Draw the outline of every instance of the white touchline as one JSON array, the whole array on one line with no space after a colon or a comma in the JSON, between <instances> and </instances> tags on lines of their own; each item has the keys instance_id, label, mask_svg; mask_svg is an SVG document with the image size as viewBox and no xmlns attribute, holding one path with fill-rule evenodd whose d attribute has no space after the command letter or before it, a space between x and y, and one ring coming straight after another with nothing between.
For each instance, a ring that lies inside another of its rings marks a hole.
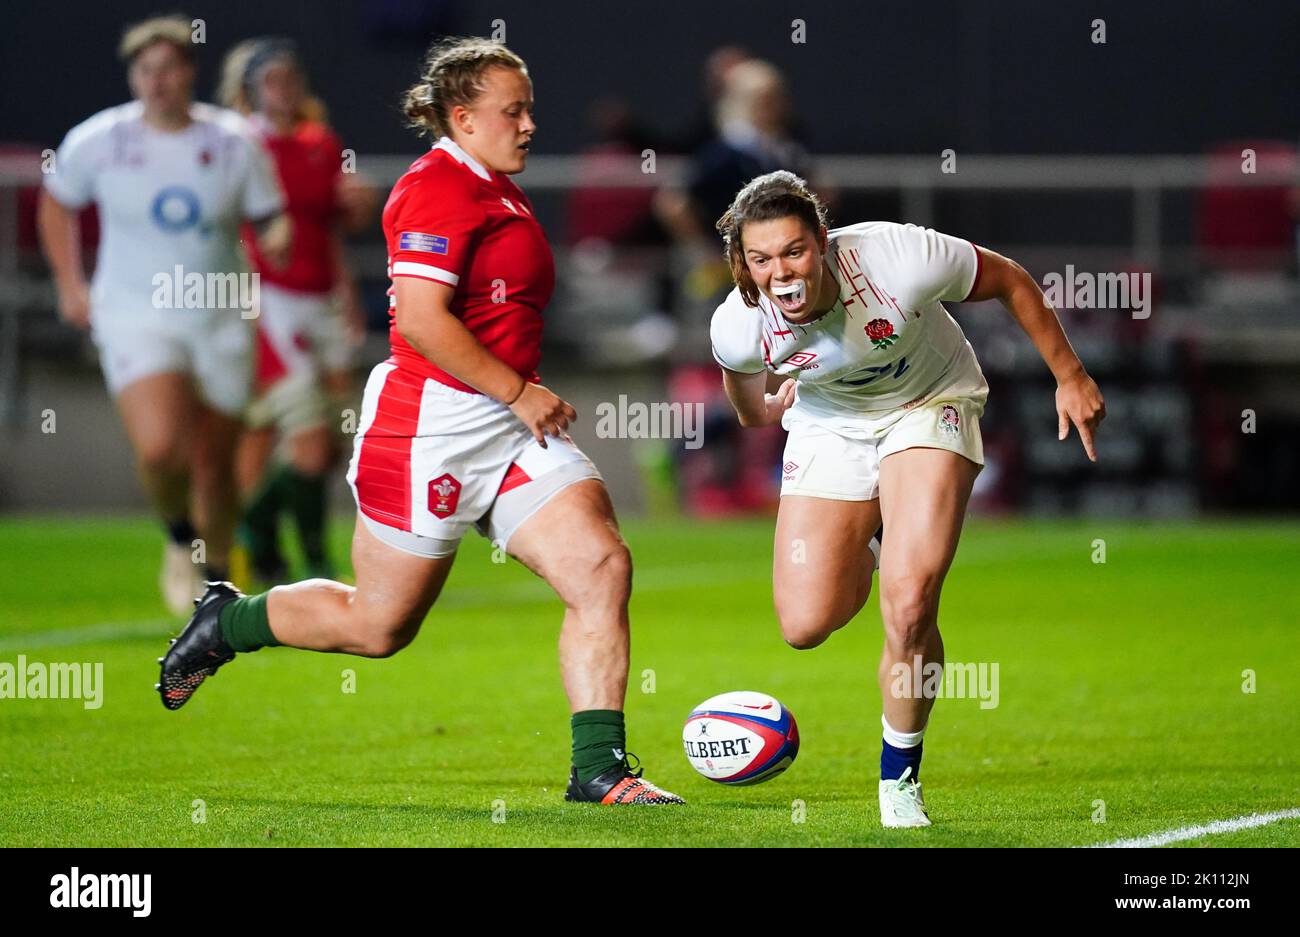
<instances>
[{"instance_id":1,"label":"white touchline","mask_svg":"<svg viewBox=\"0 0 1300 937\"><path fill-rule=\"evenodd\" d=\"M1253 828L1288 819L1300 819L1300 807L1291 809L1260 814L1252 814L1231 819L1214 821L1204 825L1185 827L1161 833L1156 833L1141 837L1117 840L1105 843L1093 844L1091 848L1145 848L1158 847L1207 835L1230 832Z\"/></svg>"},{"instance_id":2,"label":"white touchline","mask_svg":"<svg viewBox=\"0 0 1300 937\"><path fill-rule=\"evenodd\" d=\"M0 638L0 652L21 651L31 648L66 646L113 642L129 638L152 638L178 628L177 622L169 619L154 619L137 621L100 623L58 630L11 634Z\"/></svg>"}]
</instances>

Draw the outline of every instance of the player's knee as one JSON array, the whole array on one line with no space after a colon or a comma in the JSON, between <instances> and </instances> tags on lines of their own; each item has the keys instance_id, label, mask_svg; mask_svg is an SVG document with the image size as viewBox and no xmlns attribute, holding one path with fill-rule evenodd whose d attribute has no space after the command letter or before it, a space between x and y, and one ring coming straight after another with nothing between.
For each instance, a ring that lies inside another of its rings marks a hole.
<instances>
[{"instance_id":1,"label":"player's knee","mask_svg":"<svg viewBox=\"0 0 1300 937\"><path fill-rule=\"evenodd\" d=\"M622 540L611 540L576 563L570 568L572 584L568 592L572 598L570 604L579 607L594 604L626 604L630 595L632 572L632 561L630 552Z\"/></svg>"},{"instance_id":2,"label":"player's knee","mask_svg":"<svg viewBox=\"0 0 1300 937\"><path fill-rule=\"evenodd\" d=\"M366 624L357 653L361 656L380 659L393 656L412 642L418 632L420 622L398 616L376 615Z\"/></svg>"},{"instance_id":3,"label":"player's knee","mask_svg":"<svg viewBox=\"0 0 1300 937\"><path fill-rule=\"evenodd\" d=\"M203 441L197 441L190 454L188 466L192 483L197 489L206 490L229 483L233 483L235 476L235 462L232 454L228 451L211 447Z\"/></svg>"},{"instance_id":4,"label":"player's knee","mask_svg":"<svg viewBox=\"0 0 1300 937\"><path fill-rule=\"evenodd\" d=\"M331 467L332 457L328 450L321 449L298 455L294 458L293 463L296 470L303 475L312 478L318 478L326 474Z\"/></svg>"},{"instance_id":5,"label":"player's knee","mask_svg":"<svg viewBox=\"0 0 1300 937\"><path fill-rule=\"evenodd\" d=\"M414 637L413 633L386 631L376 631L367 635L358 652L359 656L377 659L382 659L391 657L410 644Z\"/></svg>"},{"instance_id":6,"label":"player's knee","mask_svg":"<svg viewBox=\"0 0 1300 937\"><path fill-rule=\"evenodd\" d=\"M783 626L782 631L783 638L790 647L797 650L806 650L820 646L829 637L830 629L813 628L798 630L793 630Z\"/></svg>"},{"instance_id":7,"label":"player's knee","mask_svg":"<svg viewBox=\"0 0 1300 937\"><path fill-rule=\"evenodd\" d=\"M602 574L614 582L630 581L632 572L632 560L630 551L620 537L613 537L605 542L599 551L596 560L596 567Z\"/></svg>"},{"instance_id":8,"label":"player's knee","mask_svg":"<svg viewBox=\"0 0 1300 937\"><path fill-rule=\"evenodd\" d=\"M833 610L802 603L793 607L785 607L778 602L777 613L783 638L792 648L801 650L814 648L824 643L831 634L846 623L842 615L835 614Z\"/></svg>"},{"instance_id":9,"label":"player's knee","mask_svg":"<svg viewBox=\"0 0 1300 937\"><path fill-rule=\"evenodd\" d=\"M184 454L179 446L169 440L159 439L142 444L137 451L137 461L141 472L152 475L173 473L185 470L187 466Z\"/></svg>"},{"instance_id":10,"label":"player's knee","mask_svg":"<svg viewBox=\"0 0 1300 937\"><path fill-rule=\"evenodd\" d=\"M881 585L881 611L887 638L896 647L904 649L913 648L924 644L925 636L933 622L937 606L938 592L937 583L930 577L915 575L907 575L883 581Z\"/></svg>"}]
</instances>

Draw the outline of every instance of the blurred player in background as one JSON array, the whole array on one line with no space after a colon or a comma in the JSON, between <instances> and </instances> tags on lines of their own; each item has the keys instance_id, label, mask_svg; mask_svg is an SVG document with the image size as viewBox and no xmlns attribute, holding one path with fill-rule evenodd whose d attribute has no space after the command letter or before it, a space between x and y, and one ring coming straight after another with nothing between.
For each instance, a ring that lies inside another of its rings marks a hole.
<instances>
[{"instance_id":1,"label":"blurred player in background","mask_svg":"<svg viewBox=\"0 0 1300 937\"><path fill-rule=\"evenodd\" d=\"M373 190L342 172L342 144L325 122L324 105L309 95L305 73L295 44L289 39L261 38L240 43L225 56L220 93L222 103L245 114L275 163L295 233L288 264L278 267L253 245L250 258L261 279L255 375L256 396L246 418L249 425L238 450L238 476L246 504L241 538L248 550L252 576L269 585L285 581L288 569L279 548L278 523L282 510L294 517L309 577L332 577L325 542L328 469L336 462L339 415L352 393L350 367L365 330L364 315L339 229L358 230L368 222L376 199ZM277 439L283 442L283 461L274 460Z\"/></svg>"},{"instance_id":2,"label":"blurred player in background","mask_svg":"<svg viewBox=\"0 0 1300 937\"><path fill-rule=\"evenodd\" d=\"M809 156L791 134L793 111L785 79L776 66L758 59L733 57L740 53L731 52L722 59L726 68L719 71L720 91L715 104L715 136L692 155L683 188L661 188L656 197L656 211L664 224L684 250L695 252L698 264L722 268L717 276L726 281L725 264L718 265L712 223L727 209L736 191L755 176L782 169L807 176ZM708 275L692 268L688 288L692 293L713 298L722 287L713 285Z\"/></svg>"},{"instance_id":3,"label":"blurred player in background","mask_svg":"<svg viewBox=\"0 0 1300 937\"><path fill-rule=\"evenodd\" d=\"M241 223L253 223L264 256L286 257L292 232L282 213L283 198L273 170L242 117L230 111L193 101L195 62L188 18L154 18L126 30L119 49L135 101L99 112L70 131L56 153L55 170L47 176L39 211L40 239L56 280L61 317L81 329L90 326L110 393L114 396L137 459L139 477L168 533L160 584L169 609L186 614L203 585L196 562L205 563L207 577L224 577L239 506L232 460L250 390L253 304L243 290L228 290L217 302L208 284L245 270L239 237ZM78 237L77 212L96 202L103 231L92 287L86 287ZM199 299L190 301L189 283L199 277Z\"/></svg>"},{"instance_id":4,"label":"blurred player in background","mask_svg":"<svg viewBox=\"0 0 1300 937\"><path fill-rule=\"evenodd\" d=\"M371 371L349 473L359 510L352 544L356 588L317 578L247 598L225 583L214 583L163 661L159 689L167 709L182 707L205 678L239 653L276 645L377 657L392 655L412 641L449 575L460 539L471 525L550 584L566 605L559 643L562 677L572 713L572 763L566 799L615 804L677 804L682 799L643 780L626 751L623 711L628 671L631 562L600 473L564 431L577 414L537 378L543 311L554 289L555 271L549 244L526 196L507 176L523 171L534 132L532 87L524 61L502 45L484 39L450 39L432 48L421 80L406 94L405 111L411 123L438 141L398 181L383 211L391 280L392 357Z\"/></svg>"},{"instance_id":5,"label":"blurred player in background","mask_svg":"<svg viewBox=\"0 0 1300 937\"><path fill-rule=\"evenodd\" d=\"M922 742L934 695L912 692L945 657L937 620L941 587L956 550L969 493L984 461L979 422L989 390L972 348L942 303L999 299L1026 332L1057 380L1056 404L1060 440L1074 423L1089 458L1096 461L1092 435L1106 411L1100 392L1069 344L1056 314L1029 273L1000 254L920 226L871 221L827 231L823 203L790 172L774 172L749 182L719 221L736 287L712 316L712 353L723 369L724 386L743 426L783 425L788 431L775 539L773 598L784 639L796 648L815 648L856 615L869 597L873 572L879 564L885 644L878 675L884 710L879 801L883 826L930 826L919 782ZM775 394L766 393L769 373L786 378ZM882 523L889 536L876 539Z\"/></svg>"},{"instance_id":6,"label":"blurred player in background","mask_svg":"<svg viewBox=\"0 0 1300 937\"><path fill-rule=\"evenodd\" d=\"M810 167L808 154L792 135L796 115L784 76L775 66L730 46L713 51L706 64L708 98L712 101L713 135L692 154L682 188L664 187L656 195L656 212L677 243L672 264L679 287L677 307L685 338L694 348L703 342L708 316L733 285L730 269L717 250L715 222L728 208L737 191L753 178L772 171L787 170L806 178ZM776 499L777 482L773 472L784 440L779 427L741 434L721 394L706 397L707 448L675 451L684 505L694 514L762 511ZM681 364L674 369L674 383L688 374L687 366ZM700 377L709 369L701 364Z\"/></svg>"}]
</instances>

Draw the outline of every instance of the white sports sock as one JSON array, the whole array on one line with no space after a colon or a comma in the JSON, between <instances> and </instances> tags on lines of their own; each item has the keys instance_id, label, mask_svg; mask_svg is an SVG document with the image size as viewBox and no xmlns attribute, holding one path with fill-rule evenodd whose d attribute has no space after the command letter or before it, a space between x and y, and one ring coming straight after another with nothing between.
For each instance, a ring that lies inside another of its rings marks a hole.
<instances>
[{"instance_id":1,"label":"white sports sock","mask_svg":"<svg viewBox=\"0 0 1300 937\"><path fill-rule=\"evenodd\" d=\"M899 732L891 727L882 713L881 719L883 730L883 740L895 748L904 749L913 748L921 743L928 723L916 732L906 733Z\"/></svg>"}]
</instances>

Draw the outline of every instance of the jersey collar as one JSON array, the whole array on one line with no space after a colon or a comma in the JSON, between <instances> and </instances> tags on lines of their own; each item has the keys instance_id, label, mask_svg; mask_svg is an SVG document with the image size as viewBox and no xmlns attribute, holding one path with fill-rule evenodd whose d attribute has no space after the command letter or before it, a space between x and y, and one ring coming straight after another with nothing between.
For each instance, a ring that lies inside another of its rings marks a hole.
<instances>
[{"instance_id":1,"label":"jersey collar","mask_svg":"<svg viewBox=\"0 0 1300 937\"><path fill-rule=\"evenodd\" d=\"M484 167L448 136L442 136L432 148L434 150L445 150L456 160L469 168L477 175L489 182L493 181L493 177Z\"/></svg>"}]
</instances>

